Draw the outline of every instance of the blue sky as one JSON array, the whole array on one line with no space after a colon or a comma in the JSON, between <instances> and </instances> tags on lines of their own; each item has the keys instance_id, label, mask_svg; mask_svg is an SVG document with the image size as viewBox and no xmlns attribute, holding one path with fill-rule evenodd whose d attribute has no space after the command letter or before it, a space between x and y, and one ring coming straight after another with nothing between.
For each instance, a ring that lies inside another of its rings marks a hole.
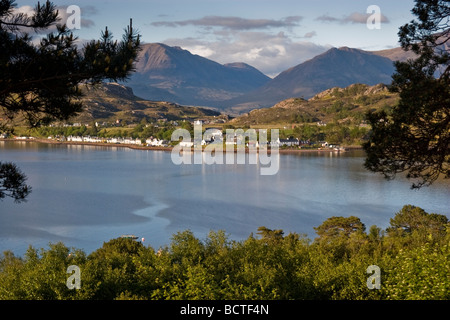
<instances>
[{"instance_id":1,"label":"blue sky","mask_svg":"<svg viewBox=\"0 0 450 320\"><path fill-rule=\"evenodd\" d=\"M119 40L131 17L133 24L141 33L143 42L160 42L179 47L221 63L238 62L245 62L256 67L269 76L274 76L286 69L308 60L332 47L345 46L367 50L380 50L398 46L398 28L413 19L411 11L414 5L414 0L333 0L157 0L129 0L125 1L113 0L53 0L62 13L70 5L78 5L81 10L82 25L80 30L74 30L74 34L84 40L97 38L106 25ZM377 5L381 11L381 29L369 29L366 24L367 16L367 8L371 5ZM17 5L25 12L38 2L16 0Z\"/></svg>"}]
</instances>

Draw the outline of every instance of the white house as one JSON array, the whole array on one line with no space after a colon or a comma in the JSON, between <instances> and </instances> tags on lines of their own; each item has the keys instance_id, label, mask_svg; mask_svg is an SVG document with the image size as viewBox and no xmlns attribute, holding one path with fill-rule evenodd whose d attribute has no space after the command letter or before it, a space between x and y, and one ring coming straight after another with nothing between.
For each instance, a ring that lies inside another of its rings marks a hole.
<instances>
[{"instance_id":1,"label":"white house","mask_svg":"<svg viewBox=\"0 0 450 320\"><path fill-rule=\"evenodd\" d=\"M118 144L119 142L119 138L114 137L112 138L107 139L107 143L109 143Z\"/></svg>"},{"instance_id":2,"label":"white house","mask_svg":"<svg viewBox=\"0 0 450 320\"><path fill-rule=\"evenodd\" d=\"M321 144L323 146L321 147L332 148L337 148L341 147L337 144L331 144L327 142L325 142Z\"/></svg>"},{"instance_id":3,"label":"white house","mask_svg":"<svg viewBox=\"0 0 450 320\"><path fill-rule=\"evenodd\" d=\"M167 146L168 144L168 142L164 140L160 140L156 138L148 138L146 141L147 146Z\"/></svg>"},{"instance_id":4,"label":"white house","mask_svg":"<svg viewBox=\"0 0 450 320\"><path fill-rule=\"evenodd\" d=\"M224 138L223 137L223 133L221 129L215 128L209 128L208 130L207 128L207 133L211 135L211 137L215 140Z\"/></svg>"},{"instance_id":5,"label":"white house","mask_svg":"<svg viewBox=\"0 0 450 320\"><path fill-rule=\"evenodd\" d=\"M178 144L182 147L186 147L190 148L188 147L193 147L194 143L192 142L182 141Z\"/></svg>"},{"instance_id":6,"label":"white house","mask_svg":"<svg viewBox=\"0 0 450 320\"><path fill-rule=\"evenodd\" d=\"M97 143L101 143L102 141L102 139L101 138L94 136L96 137L86 136L88 137L84 137L83 140L84 142Z\"/></svg>"},{"instance_id":7,"label":"white house","mask_svg":"<svg viewBox=\"0 0 450 320\"><path fill-rule=\"evenodd\" d=\"M251 141L247 143L247 147L252 148L259 148L259 142L257 141Z\"/></svg>"},{"instance_id":8,"label":"white house","mask_svg":"<svg viewBox=\"0 0 450 320\"><path fill-rule=\"evenodd\" d=\"M278 138L276 142L277 145L280 146L299 146L300 142L297 138L281 139Z\"/></svg>"},{"instance_id":9,"label":"white house","mask_svg":"<svg viewBox=\"0 0 450 320\"><path fill-rule=\"evenodd\" d=\"M134 145L139 145L141 144L141 140L139 139L127 138L123 138L122 142L120 143Z\"/></svg>"},{"instance_id":10,"label":"white house","mask_svg":"<svg viewBox=\"0 0 450 320\"><path fill-rule=\"evenodd\" d=\"M67 141L74 142L82 142L84 141L83 138L84 137L78 136L68 136L67 139Z\"/></svg>"}]
</instances>

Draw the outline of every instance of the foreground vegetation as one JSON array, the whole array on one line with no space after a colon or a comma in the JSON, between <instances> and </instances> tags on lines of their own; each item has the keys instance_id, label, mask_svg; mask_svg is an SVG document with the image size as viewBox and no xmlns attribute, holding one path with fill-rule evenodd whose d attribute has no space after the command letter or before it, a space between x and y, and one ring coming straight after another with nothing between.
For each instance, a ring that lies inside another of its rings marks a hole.
<instances>
[{"instance_id":1,"label":"foreground vegetation","mask_svg":"<svg viewBox=\"0 0 450 320\"><path fill-rule=\"evenodd\" d=\"M254 299L450 299L450 253L449 246L450 234L449 221L445 215L429 214L420 208L407 205L390 220L390 226L385 230L372 226L366 234L364 224L356 217L331 217L315 229L319 237L312 241L298 234L283 235L283 231L260 227L256 237L251 235L244 241L231 241L223 231L212 232L202 242L190 230L174 234L170 245L157 251L134 240L121 238L104 243L102 247L88 255L79 249L67 248L63 243L51 244L48 249L29 248L24 257L17 257L11 251L4 252L0 259L0 299ZM372 275L365 272L370 265L378 265L381 271L381 289L367 289L367 279ZM79 266L81 273L81 288L69 290L65 283L70 276L66 269L71 265Z\"/></svg>"}]
</instances>

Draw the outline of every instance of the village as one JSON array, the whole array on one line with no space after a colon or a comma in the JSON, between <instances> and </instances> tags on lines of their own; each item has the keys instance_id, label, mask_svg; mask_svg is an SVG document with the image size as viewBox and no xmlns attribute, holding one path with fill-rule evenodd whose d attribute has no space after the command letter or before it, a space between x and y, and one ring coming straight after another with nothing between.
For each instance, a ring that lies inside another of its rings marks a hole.
<instances>
[{"instance_id":1,"label":"village","mask_svg":"<svg viewBox=\"0 0 450 320\"><path fill-rule=\"evenodd\" d=\"M152 136L146 139L127 137L107 137L109 138L94 136L71 136L48 136L47 139L50 142L56 142L102 144L121 145L130 146L168 148L172 147L178 143L178 141L171 141L157 138ZM238 134L235 130L233 136L226 136L224 142L224 135L221 128L208 128L202 138L200 145L205 146L212 144L223 144L226 146L232 145L237 146L244 146L250 148L258 148L263 147L257 139L246 139L246 135ZM337 144L332 144L325 141L317 143L307 140L299 140L298 138L290 137L286 139L277 138L275 141L268 141L265 147L291 149L310 149L340 151L344 151L346 149ZM13 136L6 133L0 133L0 140L11 139L21 141L29 141L36 140L36 137L30 136ZM194 142L189 139L186 141L179 141L180 147L194 147Z\"/></svg>"}]
</instances>

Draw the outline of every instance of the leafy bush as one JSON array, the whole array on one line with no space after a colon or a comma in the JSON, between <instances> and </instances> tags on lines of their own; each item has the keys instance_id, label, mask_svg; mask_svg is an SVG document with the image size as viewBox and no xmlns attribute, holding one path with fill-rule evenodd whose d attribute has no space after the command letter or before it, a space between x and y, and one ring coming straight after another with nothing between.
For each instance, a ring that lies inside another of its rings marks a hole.
<instances>
[{"instance_id":1,"label":"leafy bush","mask_svg":"<svg viewBox=\"0 0 450 320\"><path fill-rule=\"evenodd\" d=\"M204 241L197 239L191 230L175 233L169 245L157 251L134 240L122 238L110 240L101 247L87 256L83 251L66 247L63 243L51 244L48 249L37 250L30 247L24 257L17 257L7 250L0 259L0 299L234 299L450 299L450 255L449 244L450 236L448 218L442 215L429 214L417 207L406 206L395 215L386 231L374 226L365 234L365 225L356 217L331 217L316 228L318 236L314 241L295 233L284 235L283 231L260 227L257 236L250 235L245 241L230 240L224 231L211 232ZM371 265L378 265L381 270L381 290L368 290L366 268ZM66 285L68 265L77 265L81 271L81 289L69 290Z\"/></svg>"}]
</instances>

